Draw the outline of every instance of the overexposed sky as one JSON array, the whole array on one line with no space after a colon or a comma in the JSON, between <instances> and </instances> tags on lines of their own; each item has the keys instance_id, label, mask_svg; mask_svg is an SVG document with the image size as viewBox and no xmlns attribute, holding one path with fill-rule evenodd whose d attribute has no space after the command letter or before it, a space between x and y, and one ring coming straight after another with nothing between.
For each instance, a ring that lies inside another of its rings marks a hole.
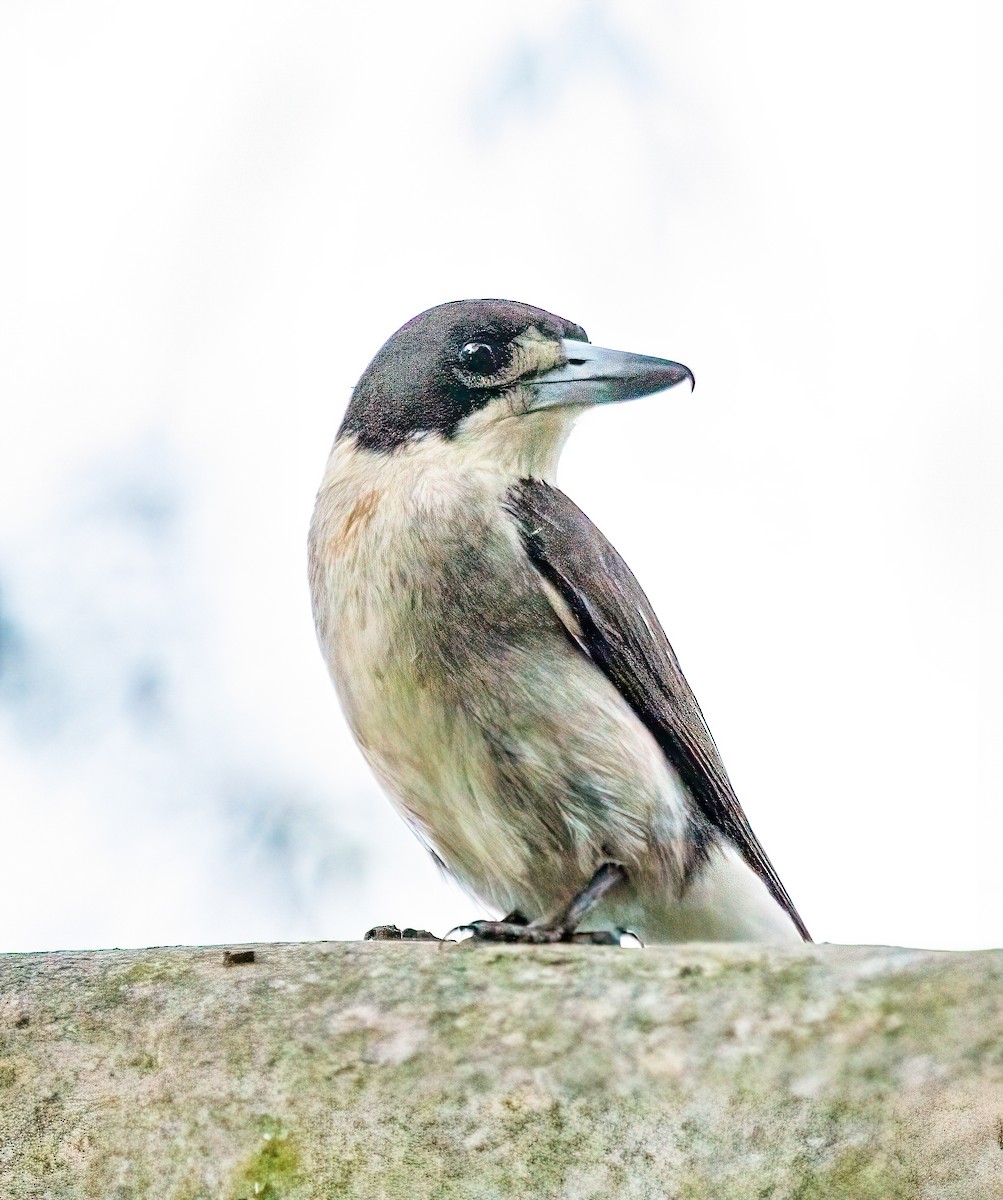
<instances>
[{"instance_id":1,"label":"overexposed sky","mask_svg":"<svg viewBox=\"0 0 1003 1200\"><path fill-rule=\"evenodd\" d=\"M620 548L652 598L707 716L751 821L817 939L961 947L1003 944L1003 708L999 686L1003 508L1000 399L989 366L1000 314L987 288L999 265L997 19L989 4L658 2L551 0L504 4L34 3L6 8L0 50L3 169L0 264L0 799L6 848L0 882L0 949L357 936L378 921L443 928L481 914L477 904L443 881L376 788L349 737L314 642L305 582L305 531L324 460L354 381L385 338L420 309L461 296L503 296L543 306L582 324L596 343L678 359L694 369L699 386L588 415L565 451L560 483Z\"/></svg>"}]
</instances>

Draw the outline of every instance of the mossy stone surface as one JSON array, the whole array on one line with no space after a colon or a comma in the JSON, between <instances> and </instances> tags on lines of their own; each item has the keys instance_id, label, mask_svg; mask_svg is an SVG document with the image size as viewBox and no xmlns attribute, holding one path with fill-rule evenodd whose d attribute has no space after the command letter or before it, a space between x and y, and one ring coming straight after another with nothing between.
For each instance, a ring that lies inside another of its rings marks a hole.
<instances>
[{"instance_id":1,"label":"mossy stone surface","mask_svg":"<svg viewBox=\"0 0 1003 1200\"><path fill-rule=\"evenodd\" d=\"M257 946L253 964L225 965L222 947L0 956L0 1197L189 1200L356 1197L368 1200L655 1197L685 1200L991 1200L1003 1196L1003 952L953 954L870 947L687 946L626 950L598 947L497 947L383 942Z\"/></svg>"}]
</instances>

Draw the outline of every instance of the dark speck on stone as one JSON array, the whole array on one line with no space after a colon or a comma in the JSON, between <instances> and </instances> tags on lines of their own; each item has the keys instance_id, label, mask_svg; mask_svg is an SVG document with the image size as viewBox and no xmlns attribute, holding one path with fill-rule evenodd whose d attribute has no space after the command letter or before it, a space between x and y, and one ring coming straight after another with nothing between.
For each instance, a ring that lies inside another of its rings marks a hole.
<instances>
[{"instance_id":1,"label":"dark speck on stone","mask_svg":"<svg viewBox=\"0 0 1003 1200\"><path fill-rule=\"evenodd\" d=\"M223 965L230 966L253 963L255 960L255 950L246 950L234 951L227 949L223 951Z\"/></svg>"}]
</instances>

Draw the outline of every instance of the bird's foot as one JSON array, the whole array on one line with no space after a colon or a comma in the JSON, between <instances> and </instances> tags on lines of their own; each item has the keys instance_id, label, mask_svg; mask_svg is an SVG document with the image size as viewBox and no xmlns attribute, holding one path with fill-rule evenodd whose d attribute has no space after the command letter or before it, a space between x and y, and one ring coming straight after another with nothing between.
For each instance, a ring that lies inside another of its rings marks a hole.
<instances>
[{"instance_id":1,"label":"bird's foot","mask_svg":"<svg viewBox=\"0 0 1003 1200\"><path fill-rule=\"evenodd\" d=\"M531 924L525 925L504 921L478 920L465 925L455 927L446 934L445 940L472 940L484 942L537 945L570 944L608 945L626 947L643 946L641 940L632 932L623 928L579 932L563 928Z\"/></svg>"},{"instance_id":2,"label":"bird's foot","mask_svg":"<svg viewBox=\"0 0 1003 1200\"><path fill-rule=\"evenodd\" d=\"M578 926L609 891L627 879L626 869L620 863L606 862L600 865L586 885L576 894L564 908L548 916L530 922L520 910L515 910L499 921L479 920L451 929L442 940L427 931L406 928L402 931L393 925L372 927L365 935L365 940L408 940L455 941L471 939L484 942L537 945L574 944L629 946L643 946L642 941L637 935L623 928L578 932Z\"/></svg>"},{"instance_id":3,"label":"bird's foot","mask_svg":"<svg viewBox=\"0 0 1003 1200\"><path fill-rule=\"evenodd\" d=\"M364 940L414 940L433 941L437 942L442 940L429 931L407 927L402 930L394 925L383 925L371 928L364 934Z\"/></svg>"},{"instance_id":4,"label":"bird's foot","mask_svg":"<svg viewBox=\"0 0 1003 1200\"><path fill-rule=\"evenodd\" d=\"M452 934L461 934L478 941L539 945L561 943L628 946L642 946L641 939L628 930L620 929L578 932L578 926L609 891L626 879L626 870L620 863L606 862L600 866L586 885L574 896L566 907L549 917L530 922L517 910L500 921L479 920L450 930L445 939L453 941Z\"/></svg>"}]
</instances>

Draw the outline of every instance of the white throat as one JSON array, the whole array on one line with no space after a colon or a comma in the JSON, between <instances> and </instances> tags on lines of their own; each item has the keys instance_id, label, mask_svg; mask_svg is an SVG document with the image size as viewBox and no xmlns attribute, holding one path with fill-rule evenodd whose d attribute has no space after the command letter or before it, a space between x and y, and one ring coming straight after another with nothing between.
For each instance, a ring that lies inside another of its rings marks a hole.
<instances>
[{"instance_id":1,"label":"white throat","mask_svg":"<svg viewBox=\"0 0 1003 1200\"><path fill-rule=\"evenodd\" d=\"M493 401L464 419L446 444L457 469L482 469L497 473L509 483L519 479L533 478L555 483L558 462L566 441L580 412L579 408L557 408L528 412L520 409L521 396L518 390Z\"/></svg>"}]
</instances>

